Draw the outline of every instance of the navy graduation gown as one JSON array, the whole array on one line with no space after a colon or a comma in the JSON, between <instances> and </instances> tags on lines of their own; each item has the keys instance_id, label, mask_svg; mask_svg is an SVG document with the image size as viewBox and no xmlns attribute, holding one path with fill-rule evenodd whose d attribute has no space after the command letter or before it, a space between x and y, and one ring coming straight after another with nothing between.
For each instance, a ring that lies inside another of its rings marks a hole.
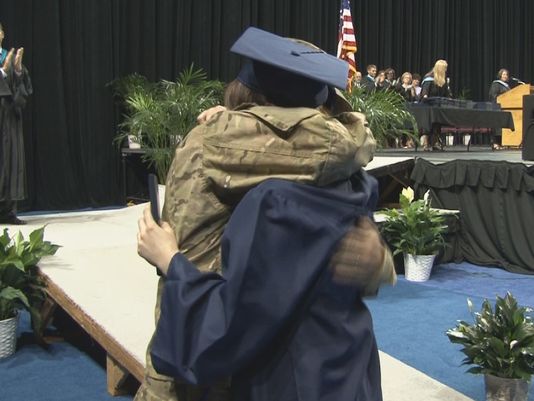
<instances>
[{"instance_id":1,"label":"navy graduation gown","mask_svg":"<svg viewBox=\"0 0 534 401\"><path fill-rule=\"evenodd\" d=\"M195 384L207 384L228 376L232 377L232 401L248 401L381 400L379 359L369 311L354 288L333 283L327 267L336 245L359 215L367 214L376 201L376 183L363 172L356 192L333 189L322 189L280 180L268 180L249 191L234 211L222 239L223 274L201 273L182 254L176 254L171 262L163 294L161 315L152 344L152 360L158 372Z\"/></svg>"}]
</instances>

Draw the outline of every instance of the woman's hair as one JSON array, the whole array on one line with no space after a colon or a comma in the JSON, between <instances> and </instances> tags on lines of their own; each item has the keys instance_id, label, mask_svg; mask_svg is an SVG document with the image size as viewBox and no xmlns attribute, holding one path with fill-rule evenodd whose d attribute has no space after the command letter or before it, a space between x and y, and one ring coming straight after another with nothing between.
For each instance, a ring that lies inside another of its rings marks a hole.
<instances>
[{"instance_id":1,"label":"woman's hair","mask_svg":"<svg viewBox=\"0 0 534 401\"><path fill-rule=\"evenodd\" d=\"M502 79L502 76L504 72L507 72L509 75L509 71L507 69L503 68L502 68L498 71L497 75L497 79Z\"/></svg>"},{"instance_id":2,"label":"woman's hair","mask_svg":"<svg viewBox=\"0 0 534 401\"><path fill-rule=\"evenodd\" d=\"M385 79L386 75L385 77L385 70L381 70L377 72L375 80L377 82L379 82L379 78L382 77Z\"/></svg>"},{"instance_id":3,"label":"woman's hair","mask_svg":"<svg viewBox=\"0 0 534 401\"><path fill-rule=\"evenodd\" d=\"M437 60L435 64L433 69L433 73L434 83L439 87L445 86L446 80L447 62L444 60Z\"/></svg>"},{"instance_id":4,"label":"woman's hair","mask_svg":"<svg viewBox=\"0 0 534 401\"><path fill-rule=\"evenodd\" d=\"M264 105L268 104L266 97L262 94L254 91L243 84L239 80L235 79L228 84L225 89L224 94L224 106L231 110L235 109L242 104L251 103L259 105Z\"/></svg>"},{"instance_id":5,"label":"woman's hair","mask_svg":"<svg viewBox=\"0 0 534 401\"><path fill-rule=\"evenodd\" d=\"M402 84L404 83L404 79L405 77L409 77L410 79L410 83L413 79L412 74L409 72L404 72L401 77L401 79L400 83Z\"/></svg>"}]
</instances>

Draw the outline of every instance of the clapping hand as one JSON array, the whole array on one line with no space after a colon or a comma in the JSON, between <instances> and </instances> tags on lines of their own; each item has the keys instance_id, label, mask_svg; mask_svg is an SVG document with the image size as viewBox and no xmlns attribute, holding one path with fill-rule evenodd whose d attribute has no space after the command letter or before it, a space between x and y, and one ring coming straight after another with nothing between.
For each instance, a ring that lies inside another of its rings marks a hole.
<instances>
[{"instance_id":1,"label":"clapping hand","mask_svg":"<svg viewBox=\"0 0 534 401\"><path fill-rule=\"evenodd\" d=\"M3 71L6 73L7 73L11 65L12 59L13 59L14 49L12 48L8 53L6 57L2 66Z\"/></svg>"},{"instance_id":2,"label":"clapping hand","mask_svg":"<svg viewBox=\"0 0 534 401\"><path fill-rule=\"evenodd\" d=\"M24 53L24 48L22 47L18 49L15 56L15 61L14 65L15 71L17 74L21 74L22 72L22 61ZM10 51L13 52L13 49Z\"/></svg>"}]
</instances>

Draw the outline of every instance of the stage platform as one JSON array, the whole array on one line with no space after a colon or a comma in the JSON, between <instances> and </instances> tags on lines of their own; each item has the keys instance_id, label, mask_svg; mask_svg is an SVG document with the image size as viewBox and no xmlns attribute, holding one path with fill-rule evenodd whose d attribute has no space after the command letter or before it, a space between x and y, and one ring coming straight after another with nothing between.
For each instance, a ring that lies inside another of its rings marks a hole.
<instances>
[{"instance_id":1,"label":"stage platform","mask_svg":"<svg viewBox=\"0 0 534 401\"><path fill-rule=\"evenodd\" d=\"M48 284L48 291L52 299L74 319L108 354L107 368L108 390L111 394L120 394L122 384L128 375L134 376L138 381L142 380L146 348L154 329L154 308L158 278L153 267L137 255L136 248L137 221L146 204L111 210L37 215L24 217L29 225L10 228L14 234L19 228L27 236L33 229L46 225L45 239L62 246L54 256L44 259L40 264L40 269ZM386 354L381 353L384 401L420 400L435 401L446 399L453 401L469 401L467 397ZM378 157L366 168L372 173L389 174L413 164L413 157Z\"/></svg>"},{"instance_id":2,"label":"stage platform","mask_svg":"<svg viewBox=\"0 0 534 401\"><path fill-rule=\"evenodd\" d=\"M446 146L443 151L425 151L420 147L417 149L391 148L378 150L376 154L376 158L381 159L384 157L405 159L406 158L423 158L435 164L439 164L454 160L473 160L496 161L506 161L516 163L522 163L529 166L534 164L534 161L528 161L522 160L522 150L511 148L492 151L490 144L486 145L470 145L469 150L463 145Z\"/></svg>"}]
</instances>

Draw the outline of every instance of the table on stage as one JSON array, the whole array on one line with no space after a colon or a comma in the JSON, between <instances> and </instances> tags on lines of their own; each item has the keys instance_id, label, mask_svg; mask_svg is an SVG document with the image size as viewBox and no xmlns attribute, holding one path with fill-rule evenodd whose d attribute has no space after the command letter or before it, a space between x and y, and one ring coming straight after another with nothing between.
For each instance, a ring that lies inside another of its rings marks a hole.
<instances>
[{"instance_id":1,"label":"table on stage","mask_svg":"<svg viewBox=\"0 0 534 401\"><path fill-rule=\"evenodd\" d=\"M514 131L514 122L511 113L507 111L443 106L430 105L423 103L412 103L408 105L408 109L414 116L419 129L439 135L441 134L441 126L447 126L461 128L509 128Z\"/></svg>"}]
</instances>

